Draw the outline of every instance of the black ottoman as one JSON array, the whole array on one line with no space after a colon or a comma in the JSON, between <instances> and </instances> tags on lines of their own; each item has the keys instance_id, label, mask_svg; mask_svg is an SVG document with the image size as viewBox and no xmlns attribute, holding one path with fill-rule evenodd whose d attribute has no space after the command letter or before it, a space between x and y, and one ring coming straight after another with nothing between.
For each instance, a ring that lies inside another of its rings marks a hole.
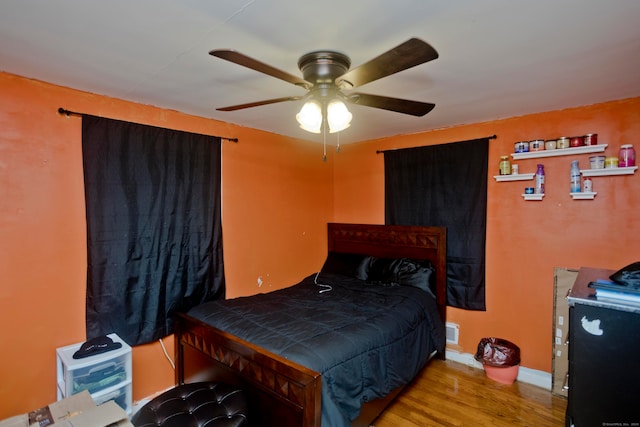
<instances>
[{"instance_id":1,"label":"black ottoman","mask_svg":"<svg viewBox=\"0 0 640 427\"><path fill-rule=\"evenodd\" d=\"M198 427L202 426L211 427L234 427L247 426L248 407L243 391L224 383L212 382L200 382L180 385L163 393L147 403L132 417L131 421L135 427Z\"/></svg>"}]
</instances>

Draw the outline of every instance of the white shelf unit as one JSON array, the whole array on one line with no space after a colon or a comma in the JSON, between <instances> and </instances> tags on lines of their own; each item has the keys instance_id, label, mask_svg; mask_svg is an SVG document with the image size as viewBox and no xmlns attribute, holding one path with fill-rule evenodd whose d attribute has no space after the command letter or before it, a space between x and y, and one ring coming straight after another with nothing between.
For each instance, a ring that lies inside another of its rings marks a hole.
<instances>
[{"instance_id":1,"label":"white shelf unit","mask_svg":"<svg viewBox=\"0 0 640 427\"><path fill-rule=\"evenodd\" d=\"M518 153L512 153L511 157L515 160L554 157L569 155L574 155L604 152L609 144L598 144L594 145L548 150L533 151ZM624 167L593 169L584 169L580 170L581 175L585 177L618 176L635 174L638 167L639 166ZM519 181L532 180L535 176L535 172L530 174L502 175L497 175L493 177L497 182ZM570 195L574 200L593 200L598 192L571 192ZM525 201L541 201L545 194L521 194Z\"/></svg>"},{"instance_id":2,"label":"white shelf unit","mask_svg":"<svg viewBox=\"0 0 640 427\"><path fill-rule=\"evenodd\" d=\"M562 156L567 155L572 155L594 153L604 152L608 144L597 144L588 146L574 147L559 149L547 150L533 151L518 153L512 153L511 156L514 160L527 159Z\"/></svg>"},{"instance_id":3,"label":"white shelf unit","mask_svg":"<svg viewBox=\"0 0 640 427\"><path fill-rule=\"evenodd\" d=\"M586 177L610 176L629 175L633 175L638 168L638 166L634 166L632 167L622 167L610 168L590 169L586 169L580 170L581 174Z\"/></svg>"},{"instance_id":4,"label":"white shelf unit","mask_svg":"<svg viewBox=\"0 0 640 427\"><path fill-rule=\"evenodd\" d=\"M79 359L74 359L73 354L82 347L82 343L74 344L56 349L57 395L58 400L80 392L84 390L88 390L96 404L100 404L112 399L130 415L132 411L132 376L131 347L124 342L117 334L111 334L107 336L114 341L122 344L121 348Z\"/></svg>"},{"instance_id":5,"label":"white shelf unit","mask_svg":"<svg viewBox=\"0 0 640 427\"><path fill-rule=\"evenodd\" d=\"M514 181L520 181L531 180L535 177L535 173L525 173L521 174L501 175L497 175L493 177L499 182Z\"/></svg>"},{"instance_id":6,"label":"white shelf unit","mask_svg":"<svg viewBox=\"0 0 640 427\"><path fill-rule=\"evenodd\" d=\"M601 168L597 169L586 169L580 170L581 174L586 177L618 176L623 175L633 175L638 168L636 165L632 167ZM597 192L570 192L572 199L577 200L593 200L597 194Z\"/></svg>"},{"instance_id":7,"label":"white shelf unit","mask_svg":"<svg viewBox=\"0 0 640 427\"><path fill-rule=\"evenodd\" d=\"M533 193L535 194L522 194L522 197L525 199L523 200L532 201L542 201L544 194L539 194Z\"/></svg>"},{"instance_id":8,"label":"white shelf unit","mask_svg":"<svg viewBox=\"0 0 640 427\"><path fill-rule=\"evenodd\" d=\"M571 192L570 194L573 199L576 200L593 200L597 194L597 192Z\"/></svg>"}]
</instances>

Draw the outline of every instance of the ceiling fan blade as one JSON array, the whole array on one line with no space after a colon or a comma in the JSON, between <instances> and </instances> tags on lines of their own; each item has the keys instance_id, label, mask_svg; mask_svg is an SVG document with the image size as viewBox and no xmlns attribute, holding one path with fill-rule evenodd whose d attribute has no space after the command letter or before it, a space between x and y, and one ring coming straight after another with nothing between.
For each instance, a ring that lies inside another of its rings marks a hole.
<instances>
[{"instance_id":1,"label":"ceiling fan blade","mask_svg":"<svg viewBox=\"0 0 640 427\"><path fill-rule=\"evenodd\" d=\"M229 49L217 49L209 52L209 54L231 62L254 70L307 89L311 88L313 84L293 75L256 60L236 51Z\"/></svg>"},{"instance_id":2,"label":"ceiling fan blade","mask_svg":"<svg viewBox=\"0 0 640 427\"><path fill-rule=\"evenodd\" d=\"M359 93L351 94L347 97L348 101L355 104L392 111L415 116L423 116L430 112L435 106L435 104L389 97Z\"/></svg>"},{"instance_id":3,"label":"ceiling fan blade","mask_svg":"<svg viewBox=\"0 0 640 427\"><path fill-rule=\"evenodd\" d=\"M412 38L405 42L369 61L353 69L336 79L336 84L343 89L348 89L364 85L365 84L435 59L439 56L437 52L431 45L417 38Z\"/></svg>"},{"instance_id":4,"label":"ceiling fan blade","mask_svg":"<svg viewBox=\"0 0 640 427\"><path fill-rule=\"evenodd\" d=\"M289 101L296 101L301 99L304 97L298 96L294 97L284 97L266 100L237 105L219 108L216 109L219 111L232 111L259 106Z\"/></svg>"}]
</instances>

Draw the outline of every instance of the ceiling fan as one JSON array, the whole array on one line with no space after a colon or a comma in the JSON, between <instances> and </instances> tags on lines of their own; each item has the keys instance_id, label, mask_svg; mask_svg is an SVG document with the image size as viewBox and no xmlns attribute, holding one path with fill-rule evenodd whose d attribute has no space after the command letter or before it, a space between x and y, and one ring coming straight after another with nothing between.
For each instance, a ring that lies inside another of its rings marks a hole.
<instances>
[{"instance_id":1,"label":"ceiling fan","mask_svg":"<svg viewBox=\"0 0 640 427\"><path fill-rule=\"evenodd\" d=\"M302 128L310 132L319 133L328 125L331 132L337 132L349 126L351 117L343 102L387 110L415 116L424 116L434 108L436 104L362 93L348 93L344 92L432 60L438 58L438 54L434 48L427 43L417 38L412 38L356 68L350 69L351 61L347 55L333 50L319 50L302 55L297 62L302 75L302 79L230 49L218 49L208 52L214 56L271 76L303 88L309 92L303 96L289 96L230 106L216 109L220 111L231 111L288 101L307 100L300 113L296 116ZM311 122L305 114L309 112L313 113Z\"/></svg>"}]
</instances>

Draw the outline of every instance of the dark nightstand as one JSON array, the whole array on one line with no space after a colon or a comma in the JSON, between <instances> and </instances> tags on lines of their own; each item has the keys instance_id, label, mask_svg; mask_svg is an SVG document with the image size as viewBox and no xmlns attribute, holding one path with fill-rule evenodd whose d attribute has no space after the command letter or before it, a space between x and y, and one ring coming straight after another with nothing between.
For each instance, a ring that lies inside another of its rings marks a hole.
<instances>
[{"instance_id":1,"label":"dark nightstand","mask_svg":"<svg viewBox=\"0 0 640 427\"><path fill-rule=\"evenodd\" d=\"M598 279L607 279L614 271L601 269L581 268L568 298L569 308L569 388L567 414L567 426L583 427L596 426L640 426L640 304L613 301L598 300L595 296L595 290L588 287L589 283Z\"/></svg>"}]
</instances>

